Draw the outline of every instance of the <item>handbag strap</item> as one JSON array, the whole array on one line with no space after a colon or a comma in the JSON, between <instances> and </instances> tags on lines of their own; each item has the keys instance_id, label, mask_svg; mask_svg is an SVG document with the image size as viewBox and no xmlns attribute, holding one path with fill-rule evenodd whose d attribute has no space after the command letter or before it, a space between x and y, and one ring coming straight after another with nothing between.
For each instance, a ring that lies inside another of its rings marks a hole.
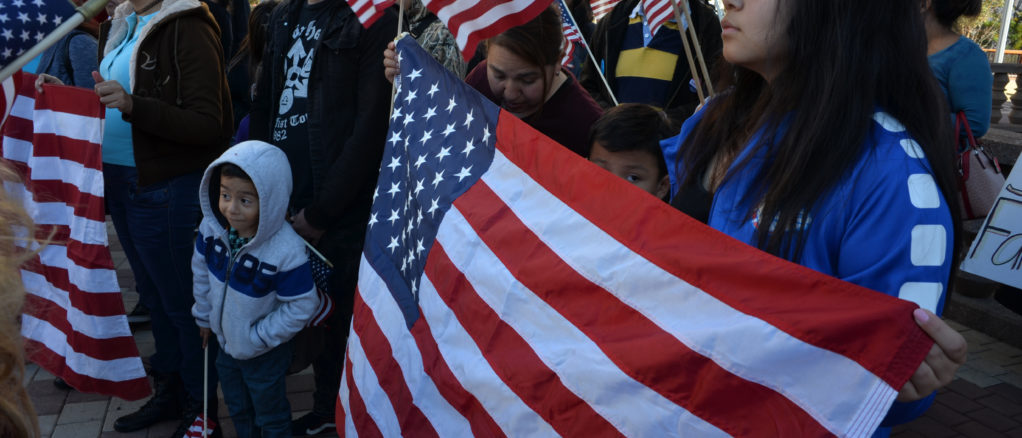
<instances>
[{"instance_id":1,"label":"handbag strap","mask_svg":"<svg viewBox=\"0 0 1022 438\"><path fill-rule=\"evenodd\" d=\"M967 148L978 148L978 142L975 138L964 111L960 111L956 114L955 141L960 141L962 132L960 128L964 128L964 132L967 138L968 142Z\"/></svg>"}]
</instances>

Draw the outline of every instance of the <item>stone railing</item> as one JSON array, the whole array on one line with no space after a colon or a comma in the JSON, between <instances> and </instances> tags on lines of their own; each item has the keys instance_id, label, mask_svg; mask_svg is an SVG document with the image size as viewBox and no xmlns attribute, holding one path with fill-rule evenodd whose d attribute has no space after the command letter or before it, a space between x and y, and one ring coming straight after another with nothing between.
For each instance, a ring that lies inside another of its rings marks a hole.
<instances>
[{"instance_id":1,"label":"stone railing","mask_svg":"<svg viewBox=\"0 0 1022 438\"><path fill-rule=\"evenodd\" d=\"M994 76L993 78L991 126L1004 125L1001 121L1003 116L1002 110L1007 99L1005 91L1011 80L1008 75L1017 75L1022 74L1022 64L994 63L990 65ZM1008 114L1008 125L1012 125L1017 127L1022 131L1022 93L1015 92L1011 98L1010 110Z\"/></svg>"}]
</instances>

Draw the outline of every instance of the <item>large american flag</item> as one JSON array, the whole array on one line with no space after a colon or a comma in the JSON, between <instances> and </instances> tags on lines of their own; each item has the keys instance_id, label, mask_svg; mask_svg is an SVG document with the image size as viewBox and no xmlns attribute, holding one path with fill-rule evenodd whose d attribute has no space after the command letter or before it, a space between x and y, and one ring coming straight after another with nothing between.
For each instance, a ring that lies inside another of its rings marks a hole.
<instances>
[{"instance_id":1,"label":"large american flag","mask_svg":"<svg viewBox=\"0 0 1022 438\"><path fill-rule=\"evenodd\" d=\"M113 395L131 401L150 395L150 387L136 346L128 326L107 239L101 154L104 108L91 90L60 86L46 86L45 93L35 96L34 75L21 74L13 107L3 129L2 156L22 174L23 183L5 182L4 188L9 195L20 200L36 225L36 238L50 242L40 249L35 243L27 249L40 252L22 267L21 278L28 294L22 319L22 330L29 359L81 391Z\"/></svg>"},{"instance_id":2,"label":"large american flag","mask_svg":"<svg viewBox=\"0 0 1022 438\"><path fill-rule=\"evenodd\" d=\"M74 8L69 0L2 0L0 4L0 68L4 67L37 43L74 13Z\"/></svg>"},{"instance_id":3,"label":"large american flag","mask_svg":"<svg viewBox=\"0 0 1022 438\"><path fill-rule=\"evenodd\" d=\"M401 70L390 131L368 227L336 415L340 436L397 436L405 434L449 436L678 436L814 436L827 435L868 436L878 425L901 388L933 345L911 318L915 304L876 293L768 255L709 228L570 152L500 109L435 63L410 37L398 41Z\"/></svg>"}]
</instances>

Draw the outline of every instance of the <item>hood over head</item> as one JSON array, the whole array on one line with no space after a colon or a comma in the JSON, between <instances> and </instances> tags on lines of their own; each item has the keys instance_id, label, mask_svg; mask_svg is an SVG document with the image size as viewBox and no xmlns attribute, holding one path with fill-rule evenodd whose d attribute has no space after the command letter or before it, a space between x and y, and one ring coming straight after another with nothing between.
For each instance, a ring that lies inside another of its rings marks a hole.
<instances>
[{"instance_id":1,"label":"hood over head","mask_svg":"<svg viewBox=\"0 0 1022 438\"><path fill-rule=\"evenodd\" d=\"M227 231L229 225L226 219L219 211L218 202L213 204L212 199L219 200L220 167L226 163L235 164L251 177L259 198L259 221L257 232L249 244L256 244L269 238L279 230L284 224L292 188L292 177L290 165L284 152L277 147L261 141L245 141L230 148L208 166L204 174L199 191L200 207L205 218L214 218L221 227L223 232Z\"/></svg>"}]
</instances>

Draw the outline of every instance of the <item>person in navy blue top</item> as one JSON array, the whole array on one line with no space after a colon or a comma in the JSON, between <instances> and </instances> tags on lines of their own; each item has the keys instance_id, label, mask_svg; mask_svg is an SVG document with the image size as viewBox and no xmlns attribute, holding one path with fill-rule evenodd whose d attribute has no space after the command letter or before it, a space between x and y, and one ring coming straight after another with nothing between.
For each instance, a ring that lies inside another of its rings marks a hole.
<instances>
[{"instance_id":1,"label":"person in navy blue top","mask_svg":"<svg viewBox=\"0 0 1022 438\"><path fill-rule=\"evenodd\" d=\"M813 0L724 0L727 14L722 22L725 91L686 121L679 135L662 143L674 189L673 205L740 241L829 275L919 304L912 317L936 342L923 363L902 389L875 436L888 436L891 426L913 419L930 406L935 390L949 383L965 359L967 347L963 337L938 318L946 298L949 280L956 267L958 209L952 160L950 127L939 86L928 69L923 18L916 2Z\"/></svg>"},{"instance_id":2,"label":"person in navy blue top","mask_svg":"<svg viewBox=\"0 0 1022 438\"><path fill-rule=\"evenodd\" d=\"M928 58L930 66L946 97L952 116L963 111L976 138L984 136L990 126L992 94L992 75L989 62L985 53L975 42L955 32L952 28L959 18L976 16L981 12L982 0L932 0L925 2L926 8L924 13L928 45Z\"/></svg>"}]
</instances>

